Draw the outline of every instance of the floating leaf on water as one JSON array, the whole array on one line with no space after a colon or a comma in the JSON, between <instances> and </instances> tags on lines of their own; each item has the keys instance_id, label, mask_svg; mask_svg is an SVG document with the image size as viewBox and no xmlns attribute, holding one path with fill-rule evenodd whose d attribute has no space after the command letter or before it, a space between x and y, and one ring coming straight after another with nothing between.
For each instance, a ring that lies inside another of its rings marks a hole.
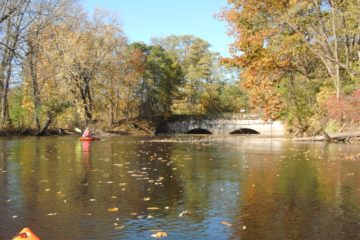
<instances>
[{"instance_id":1,"label":"floating leaf on water","mask_svg":"<svg viewBox=\"0 0 360 240\"><path fill-rule=\"evenodd\" d=\"M155 207L148 207L147 210L159 210L161 208Z\"/></svg>"},{"instance_id":2,"label":"floating leaf on water","mask_svg":"<svg viewBox=\"0 0 360 240\"><path fill-rule=\"evenodd\" d=\"M17 215L13 215L12 218L14 219L18 217Z\"/></svg>"},{"instance_id":3,"label":"floating leaf on water","mask_svg":"<svg viewBox=\"0 0 360 240\"><path fill-rule=\"evenodd\" d=\"M47 192L52 190L48 188L44 190Z\"/></svg>"},{"instance_id":4,"label":"floating leaf on water","mask_svg":"<svg viewBox=\"0 0 360 240\"><path fill-rule=\"evenodd\" d=\"M150 197L144 197L144 201L149 201L150 199Z\"/></svg>"},{"instance_id":5,"label":"floating leaf on water","mask_svg":"<svg viewBox=\"0 0 360 240\"><path fill-rule=\"evenodd\" d=\"M168 236L166 232L158 232L150 235L152 236L150 237L158 238L167 237Z\"/></svg>"},{"instance_id":6,"label":"floating leaf on water","mask_svg":"<svg viewBox=\"0 0 360 240\"><path fill-rule=\"evenodd\" d=\"M113 229L123 229L124 227L124 225L120 225L122 226L118 226Z\"/></svg>"},{"instance_id":7,"label":"floating leaf on water","mask_svg":"<svg viewBox=\"0 0 360 240\"><path fill-rule=\"evenodd\" d=\"M48 213L47 215L49 216L53 216L57 215L56 211L55 213Z\"/></svg>"},{"instance_id":8,"label":"floating leaf on water","mask_svg":"<svg viewBox=\"0 0 360 240\"><path fill-rule=\"evenodd\" d=\"M230 223L226 221L223 221L220 223L229 227L230 227L234 226Z\"/></svg>"},{"instance_id":9,"label":"floating leaf on water","mask_svg":"<svg viewBox=\"0 0 360 240\"><path fill-rule=\"evenodd\" d=\"M89 201L94 202L97 200L95 199L89 199Z\"/></svg>"},{"instance_id":10,"label":"floating leaf on water","mask_svg":"<svg viewBox=\"0 0 360 240\"><path fill-rule=\"evenodd\" d=\"M120 210L116 207L112 208L110 208L109 207L108 212L117 212Z\"/></svg>"},{"instance_id":11,"label":"floating leaf on water","mask_svg":"<svg viewBox=\"0 0 360 240\"><path fill-rule=\"evenodd\" d=\"M247 226L246 227L245 225L241 227L243 228L241 229L246 230Z\"/></svg>"},{"instance_id":12,"label":"floating leaf on water","mask_svg":"<svg viewBox=\"0 0 360 240\"><path fill-rule=\"evenodd\" d=\"M191 215L191 212L189 210L185 210L179 214L179 218L180 217Z\"/></svg>"},{"instance_id":13,"label":"floating leaf on water","mask_svg":"<svg viewBox=\"0 0 360 240\"><path fill-rule=\"evenodd\" d=\"M133 174L130 176L138 178L139 176L139 178L144 176L140 174Z\"/></svg>"}]
</instances>

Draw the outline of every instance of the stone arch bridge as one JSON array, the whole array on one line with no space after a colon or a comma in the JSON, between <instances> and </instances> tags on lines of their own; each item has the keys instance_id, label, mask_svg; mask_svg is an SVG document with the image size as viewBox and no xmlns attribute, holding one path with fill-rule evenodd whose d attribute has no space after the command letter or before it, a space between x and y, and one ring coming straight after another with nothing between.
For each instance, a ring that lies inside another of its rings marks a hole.
<instances>
[{"instance_id":1,"label":"stone arch bridge","mask_svg":"<svg viewBox=\"0 0 360 240\"><path fill-rule=\"evenodd\" d=\"M258 134L266 136L285 136L285 129L282 123L278 121L265 121L261 119L256 115L244 114L238 115L234 115L223 117L213 117L184 115L174 116L167 120L159 124L154 134L207 134L222 135L245 134Z\"/></svg>"}]
</instances>

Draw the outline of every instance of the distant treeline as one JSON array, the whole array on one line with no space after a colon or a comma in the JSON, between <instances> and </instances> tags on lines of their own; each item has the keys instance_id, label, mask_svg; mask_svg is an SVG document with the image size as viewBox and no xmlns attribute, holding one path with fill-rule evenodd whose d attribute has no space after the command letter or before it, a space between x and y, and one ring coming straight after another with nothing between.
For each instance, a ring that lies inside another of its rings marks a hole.
<instances>
[{"instance_id":1,"label":"distant treeline","mask_svg":"<svg viewBox=\"0 0 360 240\"><path fill-rule=\"evenodd\" d=\"M97 10L90 16L73 0L0 0L0 49L1 65L0 76L1 104L0 123L1 129L22 128L35 128L41 133L50 126L66 128L99 122L104 126L114 126L121 120L135 118L149 118L155 116L167 117L173 114L206 114L220 112L237 112L247 107L247 97L237 85L237 70L220 64L220 55L211 51L209 43L195 36L171 36L159 39L153 39L151 45L140 43L128 43L125 35L117 18L105 11Z\"/></svg>"}]
</instances>

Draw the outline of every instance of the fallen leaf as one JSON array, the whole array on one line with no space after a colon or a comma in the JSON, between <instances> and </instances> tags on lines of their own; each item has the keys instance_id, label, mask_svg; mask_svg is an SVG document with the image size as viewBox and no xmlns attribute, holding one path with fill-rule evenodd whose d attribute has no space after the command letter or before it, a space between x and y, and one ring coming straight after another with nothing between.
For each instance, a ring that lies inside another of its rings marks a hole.
<instances>
[{"instance_id":1,"label":"fallen leaf","mask_svg":"<svg viewBox=\"0 0 360 240\"><path fill-rule=\"evenodd\" d=\"M229 227L230 227L234 226L230 223L226 221L223 221L220 223Z\"/></svg>"},{"instance_id":2,"label":"fallen leaf","mask_svg":"<svg viewBox=\"0 0 360 240\"><path fill-rule=\"evenodd\" d=\"M191 212L189 210L185 210L179 214L179 217L188 216L186 215L191 215Z\"/></svg>"},{"instance_id":3,"label":"fallen leaf","mask_svg":"<svg viewBox=\"0 0 360 240\"><path fill-rule=\"evenodd\" d=\"M159 210L159 208L157 207L148 207L147 210Z\"/></svg>"},{"instance_id":4,"label":"fallen leaf","mask_svg":"<svg viewBox=\"0 0 360 240\"><path fill-rule=\"evenodd\" d=\"M167 237L168 236L166 232L158 232L154 234L151 234L151 237L158 238Z\"/></svg>"},{"instance_id":5,"label":"fallen leaf","mask_svg":"<svg viewBox=\"0 0 360 240\"><path fill-rule=\"evenodd\" d=\"M119 209L116 207L112 208L110 208L109 207L108 212L118 212Z\"/></svg>"}]
</instances>

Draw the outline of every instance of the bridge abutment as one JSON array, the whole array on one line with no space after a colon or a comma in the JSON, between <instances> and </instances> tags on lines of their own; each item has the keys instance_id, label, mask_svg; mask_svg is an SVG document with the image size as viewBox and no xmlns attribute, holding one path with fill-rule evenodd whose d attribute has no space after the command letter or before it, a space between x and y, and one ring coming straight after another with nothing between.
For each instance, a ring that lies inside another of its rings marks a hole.
<instances>
[{"instance_id":1,"label":"bridge abutment","mask_svg":"<svg viewBox=\"0 0 360 240\"><path fill-rule=\"evenodd\" d=\"M204 133L207 131L214 135L219 135L242 134L259 134L265 136L285 136L285 129L283 124L279 121L265 121L261 119L241 119L237 120L217 119L206 119L205 117L199 118L191 118L189 115L187 118L179 119L174 119L166 121L160 124L156 131L156 134L185 134L195 132Z\"/></svg>"}]
</instances>

